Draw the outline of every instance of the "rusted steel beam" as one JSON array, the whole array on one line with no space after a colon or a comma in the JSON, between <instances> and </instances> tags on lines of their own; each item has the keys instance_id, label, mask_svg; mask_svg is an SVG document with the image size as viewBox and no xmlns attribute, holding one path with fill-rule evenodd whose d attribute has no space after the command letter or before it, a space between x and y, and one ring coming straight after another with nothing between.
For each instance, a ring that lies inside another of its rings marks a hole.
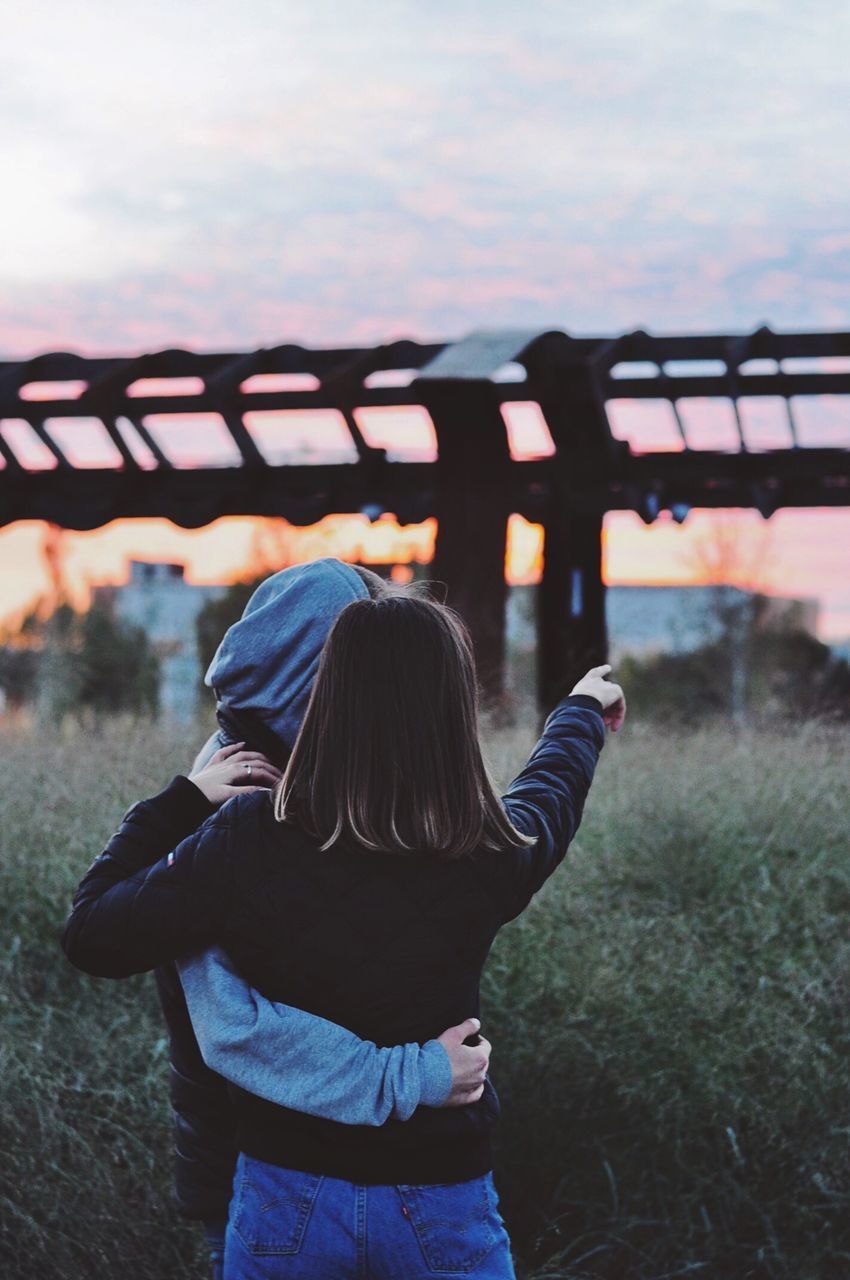
<instances>
[{"instance_id":1,"label":"rusted steel beam","mask_svg":"<svg viewBox=\"0 0 850 1280\"><path fill-rule=\"evenodd\" d=\"M209 390L195 395L174 395L118 396L92 400L84 394L78 398L31 401L18 399L17 390L0 395L0 418L61 418L107 418L206 413L224 416L229 410L241 416L255 410L342 411L363 407L421 405L420 381L405 387L362 387L344 398L334 389L234 392L225 398ZM731 394L726 377L707 378L609 379L597 382L598 403L621 399L674 401L699 397L720 400L745 400L750 397L773 396L787 400L799 396L850 395L850 373L755 375L737 378L736 391ZM520 400L539 402L553 397L553 379L537 377L522 383L491 384L500 402ZM560 393L570 400L573 396L567 385L572 380L565 375ZM574 379L590 378L589 370L575 370Z\"/></svg>"},{"instance_id":2,"label":"rusted steel beam","mask_svg":"<svg viewBox=\"0 0 850 1280\"><path fill-rule=\"evenodd\" d=\"M43 417L94 417L160 414L211 413L223 414L229 407L242 414L250 410L316 410L341 409L345 403L336 390L319 388L315 390L289 390L219 393L209 390L193 394L166 395L158 394L128 396L112 392L109 397L90 398L84 393L80 398L40 400L36 402L18 399L17 390L4 396L0 390L0 418L24 417L36 410ZM354 407L408 405L420 402L410 387L360 387L356 395L350 395L348 402Z\"/></svg>"},{"instance_id":3,"label":"rusted steel beam","mask_svg":"<svg viewBox=\"0 0 850 1280\"><path fill-rule=\"evenodd\" d=\"M73 530L92 530L119 518L165 517L182 528L198 528L224 516L277 516L297 525L313 524L328 514L391 511L402 524L417 523L435 514L435 463L389 463L378 473L353 465L266 467L258 471L247 468L158 468L133 472L98 469L33 472L8 468L0 470L0 525L23 519L41 519Z\"/></svg>"},{"instance_id":4,"label":"rusted steel beam","mask_svg":"<svg viewBox=\"0 0 850 1280\"><path fill-rule=\"evenodd\" d=\"M71 529L91 529L116 518L161 516L183 527L197 527L199 511L208 510L208 521L223 515L281 516L300 525L333 513L350 514L366 509L393 512L404 524L438 515L438 463L386 462L376 471L353 464L266 466L259 473L243 467L182 469L161 466L151 470L68 469L36 472L21 468L11 448L1 448L8 463L0 472L0 525L23 519L43 519ZM716 508L751 506L754 484L777 496L776 507L850 506L850 451L801 449L769 454L706 454L696 451L659 455L630 456L611 478L596 479L578 469L566 475L556 459L513 462L499 481L508 510L535 522L544 522L553 485L577 516L598 515L608 510L641 510L646 495L653 495L656 512L679 506ZM484 483L484 472L476 459L450 487L459 507L471 501Z\"/></svg>"},{"instance_id":5,"label":"rusted steel beam","mask_svg":"<svg viewBox=\"0 0 850 1280\"><path fill-rule=\"evenodd\" d=\"M655 335L639 332L612 337L571 337L558 333L536 334L529 331L481 331L457 343L419 343L408 340L367 348L310 349L293 343L246 353L200 353L176 349L147 353L138 357L86 357L70 352L50 352L25 360L0 360L0 394L31 381L85 380L98 394L121 389L136 377L201 377L209 387L233 386L254 372L311 373L321 381L333 382L336 377L366 376L377 369L422 368L442 356L448 376L458 363L470 377L475 360L484 368L512 359L522 360L522 346L545 343L551 338L568 340L577 360L588 359L602 367L621 362L646 361L661 364L675 360L720 360L732 366L754 358L850 357L850 332L779 333L763 328L747 335Z\"/></svg>"},{"instance_id":6,"label":"rusted steel beam","mask_svg":"<svg viewBox=\"0 0 850 1280\"><path fill-rule=\"evenodd\" d=\"M605 384L605 399L663 399L670 400L695 397L730 398L726 374L676 376L662 375L654 377L607 378ZM850 394L850 372L817 373L773 373L741 375L737 380L735 396L741 398L770 395L785 397L805 395Z\"/></svg>"},{"instance_id":7,"label":"rusted steel beam","mask_svg":"<svg viewBox=\"0 0 850 1280\"><path fill-rule=\"evenodd\" d=\"M618 340L617 359L621 361L651 361L679 359L724 359L738 354L734 344L746 343L745 359L760 358L782 359L796 357L850 356L850 331L789 332L778 333L764 326L748 334L672 335L658 335L640 331L621 335ZM600 339L589 339L592 347Z\"/></svg>"}]
</instances>

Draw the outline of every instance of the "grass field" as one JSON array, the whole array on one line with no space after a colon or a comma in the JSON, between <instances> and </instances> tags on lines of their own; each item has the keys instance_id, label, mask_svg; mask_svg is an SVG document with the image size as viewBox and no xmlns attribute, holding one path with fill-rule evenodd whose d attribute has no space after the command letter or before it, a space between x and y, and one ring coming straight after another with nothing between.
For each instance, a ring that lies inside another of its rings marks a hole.
<instances>
[{"instance_id":1,"label":"grass field","mask_svg":"<svg viewBox=\"0 0 850 1280\"><path fill-rule=\"evenodd\" d=\"M485 1028L495 1043L492 1073L503 1103L497 1176L523 1276L639 1280L697 1276L712 1280L846 1280L850 1275L850 865L848 733L812 725L768 733L632 725L606 748L579 836L559 874L496 945L485 979ZM49 746L23 729L0 732L0 912L2 1118L0 1125L0 1272L6 1280L184 1280L206 1274L196 1233L171 1208L165 1046L152 983L146 978L111 984L74 973L58 949L58 935L74 885L130 801L157 788L188 759L196 742L150 725L112 724L95 737L70 728ZM502 780L521 764L531 729L491 736L490 756Z\"/></svg>"}]
</instances>

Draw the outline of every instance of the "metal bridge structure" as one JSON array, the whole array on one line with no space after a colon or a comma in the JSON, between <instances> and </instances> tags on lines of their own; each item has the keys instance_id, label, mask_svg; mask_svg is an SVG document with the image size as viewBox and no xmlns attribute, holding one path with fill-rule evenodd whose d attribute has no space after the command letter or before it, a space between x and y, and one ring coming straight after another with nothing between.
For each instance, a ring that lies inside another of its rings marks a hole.
<instances>
[{"instance_id":1,"label":"metal bridge structure","mask_svg":"<svg viewBox=\"0 0 850 1280\"><path fill-rule=\"evenodd\" d=\"M41 519L71 530L94 529L119 518L163 517L191 529L225 516L281 517L303 527L331 514L393 514L402 526L436 516L436 550L431 572L472 629L484 689L499 696L505 659L505 561L508 518L516 512L544 529L543 567L537 607L539 695L548 703L584 668L606 658L605 592L601 560L602 521L608 511L631 510L649 524L666 510L679 522L694 508L755 508L766 518L780 508L850 506L850 333L776 333L765 327L749 334L659 336L640 331L613 337L574 337L564 332L481 331L447 344L400 341L369 347L313 349L291 344L243 352L206 354L170 349L127 358L55 352L0 364L0 523ZM523 417L534 439L523 444L516 423Z\"/></svg>"}]
</instances>

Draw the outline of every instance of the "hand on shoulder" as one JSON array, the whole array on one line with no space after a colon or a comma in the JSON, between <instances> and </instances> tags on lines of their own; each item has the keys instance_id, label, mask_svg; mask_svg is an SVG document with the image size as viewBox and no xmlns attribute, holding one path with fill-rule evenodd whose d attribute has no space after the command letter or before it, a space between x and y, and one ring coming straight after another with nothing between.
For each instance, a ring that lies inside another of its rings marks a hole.
<instances>
[{"instance_id":1,"label":"hand on shoulder","mask_svg":"<svg viewBox=\"0 0 850 1280\"><path fill-rule=\"evenodd\" d=\"M190 780L205 796L212 805L220 806L235 795L272 788L281 780L282 773L261 753L245 750L245 743L236 743L219 749L203 768L190 775Z\"/></svg>"}]
</instances>

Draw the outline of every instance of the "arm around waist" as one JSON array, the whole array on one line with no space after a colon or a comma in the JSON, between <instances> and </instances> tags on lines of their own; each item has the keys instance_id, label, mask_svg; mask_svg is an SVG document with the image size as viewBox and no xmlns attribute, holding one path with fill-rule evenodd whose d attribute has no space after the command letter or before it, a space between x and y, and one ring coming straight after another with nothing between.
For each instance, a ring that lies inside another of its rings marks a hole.
<instances>
[{"instance_id":1,"label":"arm around waist","mask_svg":"<svg viewBox=\"0 0 850 1280\"><path fill-rule=\"evenodd\" d=\"M180 976L199 1046L208 1066L248 1092L285 1107L348 1124L380 1125L390 1118L407 1120L419 1105L441 1106L453 1085L448 1054L437 1041L380 1048L333 1022L263 997L239 975L224 951L215 948L179 962Z\"/></svg>"}]
</instances>

